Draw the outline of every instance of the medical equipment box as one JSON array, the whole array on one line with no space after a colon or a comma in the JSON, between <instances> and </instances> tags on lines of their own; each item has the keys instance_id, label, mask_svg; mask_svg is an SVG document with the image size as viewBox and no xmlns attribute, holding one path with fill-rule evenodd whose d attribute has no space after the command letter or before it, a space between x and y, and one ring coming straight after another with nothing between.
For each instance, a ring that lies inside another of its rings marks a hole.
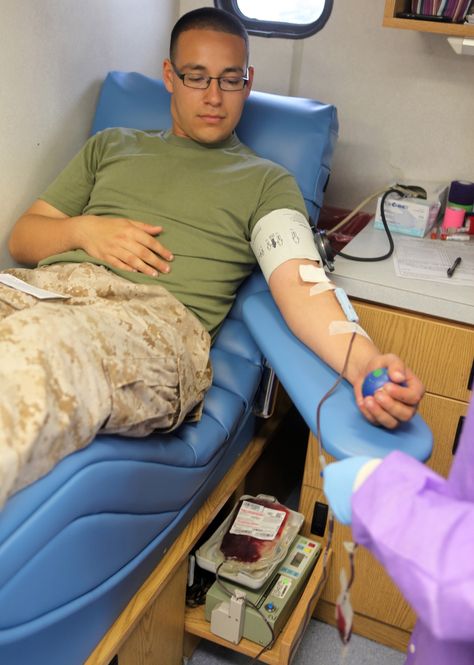
<instances>
[{"instance_id":1,"label":"medical equipment box","mask_svg":"<svg viewBox=\"0 0 474 665\"><path fill-rule=\"evenodd\" d=\"M386 220L390 231L417 237L424 237L431 229L435 223L446 201L448 186L444 183L422 183L418 188L426 193L426 198L401 196L397 193L390 193L385 200L384 211ZM381 214L381 203L383 196L378 199L375 217L374 228L379 229L384 229Z\"/></svg>"},{"instance_id":2,"label":"medical equipment box","mask_svg":"<svg viewBox=\"0 0 474 665\"><path fill-rule=\"evenodd\" d=\"M259 590L245 588L232 582L221 580L214 583L206 594L205 614L206 620L212 623L212 612L220 612L227 617L226 607L231 596L238 590L246 599L243 622L240 632L241 636L260 645L266 645L280 633L304 590L305 584L313 569L322 551L320 543L298 535L274 576ZM226 629L223 623L221 632L215 633L226 639Z\"/></svg>"}]
</instances>

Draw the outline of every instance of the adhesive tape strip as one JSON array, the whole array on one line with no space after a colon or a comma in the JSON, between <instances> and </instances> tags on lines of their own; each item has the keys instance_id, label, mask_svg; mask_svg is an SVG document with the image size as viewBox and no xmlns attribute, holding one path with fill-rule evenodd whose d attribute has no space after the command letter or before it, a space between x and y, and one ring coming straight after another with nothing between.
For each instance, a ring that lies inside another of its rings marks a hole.
<instances>
[{"instance_id":1,"label":"adhesive tape strip","mask_svg":"<svg viewBox=\"0 0 474 665\"><path fill-rule=\"evenodd\" d=\"M313 265L305 264L299 265L299 274L302 280L306 282L314 283L323 282L328 282L330 281L328 277L323 268L317 267Z\"/></svg>"},{"instance_id":2,"label":"adhesive tape strip","mask_svg":"<svg viewBox=\"0 0 474 665\"><path fill-rule=\"evenodd\" d=\"M334 290L336 289L335 285L330 282L321 282L312 287L311 288L309 293L311 297L320 294L329 290Z\"/></svg>"},{"instance_id":3,"label":"adhesive tape strip","mask_svg":"<svg viewBox=\"0 0 474 665\"><path fill-rule=\"evenodd\" d=\"M456 206L462 207L467 210L472 210L474 203L474 183L468 181L456 180L451 182L448 197L448 205L452 204Z\"/></svg>"},{"instance_id":4,"label":"adhesive tape strip","mask_svg":"<svg viewBox=\"0 0 474 665\"><path fill-rule=\"evenodd\" d=\"M332 335L354 333L354 332L365 337L370 340L371 339L364 329L361 326L354 322L346 321L332 321L329 326L329 334Z\"/></svg>"}]
</instances>

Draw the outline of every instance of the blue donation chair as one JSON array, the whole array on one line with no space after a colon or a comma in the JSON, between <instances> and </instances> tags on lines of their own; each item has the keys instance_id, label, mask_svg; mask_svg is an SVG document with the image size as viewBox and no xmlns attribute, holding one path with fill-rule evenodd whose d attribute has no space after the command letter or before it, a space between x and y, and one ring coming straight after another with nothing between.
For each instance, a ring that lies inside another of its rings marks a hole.
<instances>
[{"instance_id":1,"label":"blue donation chair","mask_svg":"<svg viewBox=\"0 0 474 665\"><path fill-rule=\"evenodd\" d=\"M315 431L316 404L336 379L336 374L293 337L274 304L261 273L257 271L242 286L232 310L211 350L215 381L206 397L203 418L198 424L186 424L169 435L155 434L141 440L115 436L98 436L90 446L62 460L49 474L10 498L0 516L0 663L7 665L42 663L49 665L81 665L190 520L251 441L256 430L254 404L267 360L310 428ZM303 193L311 219L317 223L338 130L336 108L311 100L252 92L237 130L240 139L260 154L284 165L294 174ZM355 454L383 456L396 447L425 460L431 452L431 433L418 415L395 433L370 426L360 415L354 403L351 386L343 383L323 407L322 428L326 450L337 458ZM92 132L111 126L123 126L145 129L170 127L169 96L161 82L136 73L111 72L103 83Z\"/></svg>"}]
</instances>

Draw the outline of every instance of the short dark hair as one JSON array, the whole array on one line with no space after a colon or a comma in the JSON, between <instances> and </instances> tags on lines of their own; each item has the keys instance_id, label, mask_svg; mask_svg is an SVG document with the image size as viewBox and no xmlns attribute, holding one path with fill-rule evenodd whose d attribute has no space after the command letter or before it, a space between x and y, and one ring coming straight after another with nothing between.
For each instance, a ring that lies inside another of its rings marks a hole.
<instances>
[{"instance_id":1,"label":"short dark hair","mask_svg":"<svg viewBox=\"0 0 474 665\"><path fill-rule=\"evenodd\" d=\"M172 31L170 42L170 59L173 63L175 57L178 38L183 32L194 29L211 30L232 34L241 37L244 41L248 58L249 48L249 42L247 30L241 21L235 16L224 10L213 7L203 7L190 11L179 18Z\"/></svg>"}]
</instances>

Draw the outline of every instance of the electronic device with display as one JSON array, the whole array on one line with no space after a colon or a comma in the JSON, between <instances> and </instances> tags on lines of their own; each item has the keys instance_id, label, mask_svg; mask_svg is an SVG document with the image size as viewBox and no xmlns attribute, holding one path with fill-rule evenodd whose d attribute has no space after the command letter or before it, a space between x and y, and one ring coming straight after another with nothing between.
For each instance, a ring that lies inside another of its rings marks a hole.
<instances>
[{"instance_id":1,"label":"electronic device with display","mask_svg":"<svg viewBox=\"0 0 474 665\"><path fill-rule=\"evenodd\" d=\"M280 633L304 589L305 584L321 552L321 544L300 535L297 535L286 556L273 576L259 589L251 589L220 579L215 581L207 593L205 608L206 619L211 622L211 631L231 641L238 643L240 636L262 645L267 645ZM228 615L233 610L230 606L233 599L243 599L241 625L235 636L234 631L228 632Z\"/></svg>"}]
</instances>

